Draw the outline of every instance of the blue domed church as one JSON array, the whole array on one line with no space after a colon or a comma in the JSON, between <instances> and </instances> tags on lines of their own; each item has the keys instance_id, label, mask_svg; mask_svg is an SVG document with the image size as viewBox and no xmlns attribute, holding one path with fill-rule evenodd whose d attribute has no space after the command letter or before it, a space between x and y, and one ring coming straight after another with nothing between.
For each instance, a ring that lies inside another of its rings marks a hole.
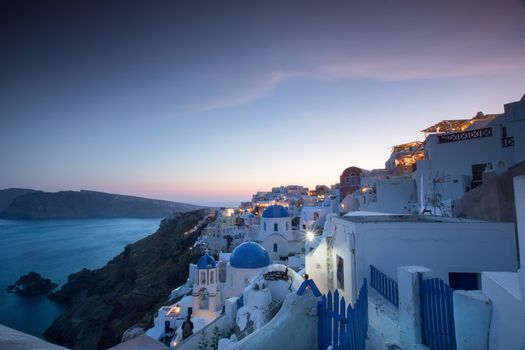
<instances>
[{"instance_id":1,"label":"blue domed church","mask_svg":"<svg viewBox=\"0 0 525 350\"><path fill-rule=\"evenodd\" d=\"M202 257L198 260L192 294L193 300L193 313L197 316L211 312L216 312L218 307L221 307L220 298L221 300L218 276L218 270L216 260L206 252Z\"/></svg>"},{"instance_id":2,"label":"blue domed church","mask_svg":"<svg viewBox=\"0 0 525 350\"><path fill-rule=\"evenodd\" d=\"M272 264L272 260L264 247L256 242L244 242L234 249L226 265L226 271L223 271L221 267L222 261L218 264L213 257L206 252L198 261L195 267L192 294L192 308L193 312L196 317L214 318L213 314L221 309L226 299L232 297L237 297L242 296L244 289L248 283L248 281Z\"/></svg>"},{"instance_id":3,"label":"blue domed church","mask_svg":"<svg viewBox=\"0 0 525 350\"><path fill-rule=\"evenodd\" d=\"M280 205L273 205L266 208L262 215L259 230L254 240L261 244L268 252L272 260L276 261L286 259L290 254L301 253L303 245L301 244L302 240L299 233L292 230L291 221L291 217L285 207Z\"/></svg>"},{"instance_id":4,"label":"blue domed church","mask_svg":"<svg viewBox=\"0 0 525 350\"><path fill-rule=\"evenodd\" d=\"M249 280L273 263L268 253L264 247L255 242L244 242L234 249L231 255L227 266L226 281L224 285L224 296L225 298L242 295L243 291Z\"/></svg>"}]
</instances>

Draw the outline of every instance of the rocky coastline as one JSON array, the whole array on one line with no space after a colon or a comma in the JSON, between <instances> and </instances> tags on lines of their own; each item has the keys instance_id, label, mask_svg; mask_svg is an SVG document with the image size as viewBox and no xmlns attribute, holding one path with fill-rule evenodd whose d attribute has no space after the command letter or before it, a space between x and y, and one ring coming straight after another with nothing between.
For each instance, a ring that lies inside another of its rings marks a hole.
<instances>
[{"instance_id":1,"label":"rocky coastline","mask_svg":"<svg viewBox=\"0 0 525 350\"><path fill-rule=\"evenodd\" d=\"M157 232L139 241L129 245L117 256L100 269L90 270L85 269L68 277L68 282L59 290L49 295L50 299L66 306L66 310L44 333L45 340L76 350L93 349L106 349L119 343L125 331L134 326L149 327L158 308L168 302L170 291L185 282L188 276L188 264L197 260L200 254L192 247L201 230L190 230L208 217L208 210L201 209L196 211L175 214L163 220Z\"/></svg>"},{"instance_id":2,"label":"rocky coastline","mask_svg":"<svg viewBox=\"0 0 525 350\"><path fill-rule=\"evenodd\" d=\"M31 296L41 294L45 294L49 292L59 285L46 278L44 278L39 274L35 272L29 272L29 273L20 277L14 284L7 287L6 290L9 293L16 293L23 296Z\"/></svg>"}]
</instances>

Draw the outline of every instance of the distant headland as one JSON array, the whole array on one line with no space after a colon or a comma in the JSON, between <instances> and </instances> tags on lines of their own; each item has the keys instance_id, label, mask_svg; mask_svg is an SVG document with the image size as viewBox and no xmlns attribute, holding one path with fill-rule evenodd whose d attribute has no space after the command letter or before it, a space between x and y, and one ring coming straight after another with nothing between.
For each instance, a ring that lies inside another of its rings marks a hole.
<instances>
[{"instance_id":1,"label":"distant headland","mask_svg":"<svg viewBox=\"0 0 525 350\"><path fill-rule=\"evenodd\" d=\"M156 218L165 217L177 212L185 212L202 208L198 206L184 203L152 199L116 194L85 190L75 191L46 192L29 189L8 188L0 191L0 218L9 219L57 219L90 218L117 218L121 217L136 218Z\"/></svg>"}]
</instances>

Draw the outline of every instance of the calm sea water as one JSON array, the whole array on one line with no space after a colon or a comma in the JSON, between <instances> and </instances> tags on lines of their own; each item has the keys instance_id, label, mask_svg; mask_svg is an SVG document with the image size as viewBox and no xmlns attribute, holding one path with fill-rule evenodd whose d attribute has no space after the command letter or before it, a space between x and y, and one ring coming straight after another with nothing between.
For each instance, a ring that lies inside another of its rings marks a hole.
<instances>
[{"instance_id":1,"label":"calm sea water","mask_svg":"<svg viewBox=\"0 0 525 350\"><path fill-rule=\"evenodd\" d=\"M67 220L0 220L0 323L39 337L62 311L60 306L48 300L45 296L23 297L5 292L5 288L16 281L21 275L31 271L35 271L61 285L67 282L67 276L84 268L92 269L102 267L128 244L136 241L156 231L162 219L89 219Z\"/></svg>"}]
</instances>

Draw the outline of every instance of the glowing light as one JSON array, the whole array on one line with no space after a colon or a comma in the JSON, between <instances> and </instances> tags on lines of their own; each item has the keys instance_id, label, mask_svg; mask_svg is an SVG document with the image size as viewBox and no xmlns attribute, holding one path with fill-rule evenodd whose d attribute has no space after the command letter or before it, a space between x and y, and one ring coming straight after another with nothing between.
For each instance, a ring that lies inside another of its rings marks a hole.
<instances>
[{"instance_id":1,"label":"glowing light","mask_svg":"<svg viewBox=\"0 0 525 350\"><path fill-rule=\"evenodd\" d=\"M306 237L310 242L313 241L315 236L313 232L311 231L307 231L306 233Z\"/></svg>"}]
</instances>

